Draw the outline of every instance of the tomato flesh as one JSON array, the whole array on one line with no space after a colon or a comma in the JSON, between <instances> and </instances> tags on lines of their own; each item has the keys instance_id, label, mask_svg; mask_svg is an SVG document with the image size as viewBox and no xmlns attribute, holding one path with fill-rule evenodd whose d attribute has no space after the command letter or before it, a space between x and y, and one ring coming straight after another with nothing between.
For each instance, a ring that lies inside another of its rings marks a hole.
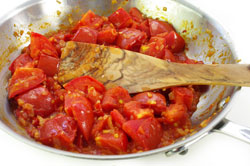
<instances>
[{"instance_id":1,"label":"tomato flesh","mask_svg":"<svg viewBox=\"0 0 250 166\"><path fill-rule=\"evenodd\" d=\"M175 31L172 25L166 22L156 20L150 19L149 18L149 22L150 32L151 36L157 36L155 35L160 34L166 32L170 33L171 31Z\"/></svg>"},{"instance_id":2,"label":"tomato flesh","mask_svg":"<svg viewBox=\"0 0 250 166\"><path fill-rule=\"evenodd\" d=\"M43 54L54 57L58 57L58 54L56 49L48 39L44 36L40 34L33 32L31 32L31 35L30 50L31 51L30 56L34 59L39 59L40 55Z\"/></svg>"},{"instance_id":3,"label":"tomato flesh","mask_svg":"<svg viewBox=\"0 0 250 166\"><path fill-rule=\"evenodd\" d=\"M118 36L116 42L117 46L121 47L119 48L130 50L137 49L137 47L140 48L141 44L143 44L145 41L147 37L146 33L136 29L130 28L124 28L126 29L121 29L118 34Z\"/></svg>"},{"instance_id":4,"label":"tomato flesh","mask_svg":"<svg viewBox=\"0 0 250 166\"><path fill-rule=\"evenodd\" d=\"M31 111L34 111L35 115L38 115L42 117L46 117L50 115L54 111L54 107L53 98L50 92L45 87L41 86L38 87L18 96L17 99L18 105L22 107L24 110L27 109Z\"/></svg>"},{"instance_id":5,"label":"tomato flesh","mask_svg":"<svg viewBox=\"0 0 250 166\"><path fill-rule=\"evenodd\" d=\"M115 27L119 29L121 28L125 28L130 26L132 23L132 19L130 15L122 8L119 9L109 16L108 18L111 23L114 24Z\"/></svg>"},{"instance_id":6,"label":"tomato flesh","mask_svg":"<svg viewBox=\"0 0 250 166\"><path fill-rule=\"evenodd\" d=\"M45 81L46 77L46 76L42 70L41 69L33 68L17 68L9 82L8 91L8 97L11 98L12 98L17 95L25 92L37 86L44 81Z\"/></svg>"},{"instance_id":7,"label":"tomato flesh","mask_svg":"<svg viewBox=\"0 0 250 166\"><path fill-rule=\"evenodd\" d=\"M91 28L87 27L80 27L73 37L72 40L73 41L79 42L90 43L96 44L97 43L97 39L98 31L95 30Z\"/></svg>"},{"instance_id":8,"label":"tomato flesh","mask_svg":"<svg viewBox=\"0 0 250 166\"><path fill-rule=\"evenodd\" d=\"M185 42L183 38L177 33L173 31L169 33L166 37L166 42L167 48L173 52L174 53L180 52L184 50L185 46Z\"/></svg>"},{"instance_id":9,"label":"tomato flesh","mask_svg":"<svg viewBox=\"0 0 250 166\"><path fill-rule=\"evenodd\" d=\"M171 93L169 95L170 101L172 101L172 103L177 103L182 104L182 103L186 105L189 110L192 106L194 95L193 90L189 88L181 87L174 87L172 88L171 89Z\"/></svg>"},{"instance_id":10,"label":"tomato flesh","mask_svg":"<svg viewBox=\"0 0 250 166\"><path fill-rule=\"evenodd\" d=\"M99 133L95 139L97 146L98 146L102 148L108 149L117 153L121 153L126 151L127 150L127 146L128 142L126 134L121 130L106 130L102 133Z\"/></svg>"},{"instance_id":11,"label":"tomato flesh","mask_svg":"<svg viewBox=\"0 0 250 166\"><path fill-rule=\"evenodd\" d=\"M79 90L84 91L82 92L87 92L88 88L93 87L99 92L102 93L106 92L105 91L105 87L99 82L93 78L89 76L82 76L77 78L76 78L72 80L65 85L64 86L65 89L70 91Z\"/></svg>"},{"instance_id":12,"label":"tomato flesh","mask_svg":"<svg viewBox=\"0 0 250 166\"><path fill-rule=\"evenodd\" d=\"M65 96L65 110L69 116L73 116L77 123L80 130L87 141L89 140L94 121L94 116L92 108L90 103L89 100L80 93L74 92L68 92Z\"/></svg>"},{"instance_id":13,"label":"tomato flesh","mask_svg":"<svg viewBox=\"0 0 250 166\"><path fill-rule=\"evenodd\" d=\"M154 116L153 114L153 110L149 108L142 108L142 104L139 102L135 101L131 101L129 102L124 105L124 109L123 111L124 115L128 116L126 117L132 120L133 119L140 119L149 117L153 117Z\"/></svg>"},{"instance_id":14,"label":"tomato flesh","mask_svg":"<svg viewBox=\"0 0 250 166\"><path fill-rule=\"evenodd\" d=\"M118 87L112 88L106 91L104 94L102 102L102 107L104 110L105 111L112 111L114 109L119 109L126 103L132 100L127 90L119 86Z\"/></svg>"},{"instance_id":15,"label":"tomato flesh","mask_svg":"<svg viewBox=\"0 0 250 166\"><path fill-rule=\"evenodd\" d=\"M31 68L34 67L33 59L28 55L30 54L24 53L22 54L13 61L9 68L9 69L12 73L13 74L17 68L23 67L27 67Z\"/></svg>"},{"instance_id":16,"label":"tomato flesh","mask_svg":"<svg viewBox=\"0 0 250 166\"><path fill-rule=\"evenodd\" d=\"M60 114L55 117L51 119L46 120L45 122L39 129L40 136L38 140L42 142L43 144L52 146L57 147L71 148L69 147L72 146L73 146L73 141L76 135L77 127L75 121L71 117L61 114Z\"/></svg>"},{"instance_id":17,"label":"tomato flesh","mask_svg":"<svg viewBox=\"0 0 250 166\"><path fill-rule=\"evenodd\" d=\"M97 40L99 44L113 44L115 41L118 34L115 28L108 28L104 29L98 32L98 35Z\"/></svg>"},{"instance_id":18,"label":"tomato flesh","mask_svg":"<svg viewBox=\"0 0 250 166\"><path fill-rule=\"evenodd\" d=\"M140 49L140 52L144 54L145 54L158 58L163 59L164 55L165 55L165 51L166 41L164 38L158 37L151 37L150 41L149 39L149 44L145 45L142 45Z\"/></svg>"},{"instance_id":19,"label":"tomato flesh","mask_svg":"<svg viewBox=\"0 0 250 166\"><path fill-rule=\"evenodd\" d=\"M160 124L155 118L151 117L146 119L132 120L128 121L123 124L123 129L135 142L141 146L146 150L149 150L157 147L161 140L161 139L163 132L163 131Z\"/></svg>"},{"instance_id":20,"label":"tomato flesh","mask_svg":"<svg viewBox=\"0 0 250 166\"><path fill-rule=\"evenodd\" d=\"M45 55L42 54L39 59L37 68L38 68L42 69L47 76L53 76L58 73L59 61L60 61L59 58L57 58Z\"/></svg>"},{"instance_id":21,"label":"tomato flesh","mask_svg":"<svg viewBox=\"0 0 250 166\"><path fill-rule=\"evenodd\" d=\"M114 109L114 110L110 112L110 114L117 127L121 128L123 124L124 122L125 124L126 120L123 116L118 110Z\"/></svg>"},{"instance_id":22,"label":"tomato flesh","mask_svg":"<svg viewBox=\"0 0 250 166\"><path fill-rule=\"evenodd\" d=\"M144 19L143 15L142 14L138 9L134 7L135 8L131 8L129 12L129 13L133 20L139 23L141 23Z\"/></svg>"},{"instance_id":23,"label":"tomato flesh","mask_svg":"<svg viewBox=\"0 0 250 166\"><path fill-rule=\"evenodd\" d=\"M154 111L156 114L161 113L161 112L166 110L166 100L164 96L162 94L153 92L142 92L144 93L140 93L134 96L133 99L134 101L138 101L139 102L145 107L154 109Z\"/></svg>"}]
</instances>

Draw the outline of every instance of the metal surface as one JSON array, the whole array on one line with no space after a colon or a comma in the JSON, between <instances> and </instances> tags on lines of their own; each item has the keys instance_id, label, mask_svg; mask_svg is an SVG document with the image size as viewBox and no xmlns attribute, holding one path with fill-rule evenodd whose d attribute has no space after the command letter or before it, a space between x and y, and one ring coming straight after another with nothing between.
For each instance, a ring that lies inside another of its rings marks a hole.
<instances>
[{"instance_id":1,"label":"metal surface","mask_svg":"<svg viewBox=\"0 0 250 166\"><path fill-rule=\"evenodd\" d=\"M240 125L234 122L230 121L226 119L225 119L219 123L214 129L213 131L228 135L245 142L248 143L250 143L250 128Z\"/></svg>"},{"instance_id":2,"label":"metal surface","mask_svg":"<svg viewBox=\"0 0 250 166\"><path fill-rule=\"evenodd\" d=\"M9 134L26 143L41 149L55 153L75 157L93 159L120 159L140 157L165 152L173 152L178 153L186 149L190 145L197 141L209 133L225 116L229 111L235 95L237 94L237 90L233 87L215 86L211 86L209 90L201 97L197 110L192 117L192 123L195 125L199 124L206 119L210 117L211 119L204 128L197 129L196 133L178 141L174 144L161 148L140 153L123 155L110 155L106 156L90 155L68 152L45 146L38 143L29 138L25 131L21 129L14 117L9 107L6 90L7 84L10 74L8 70L8 66L19 54L22 48L29 44L29 31L35 31L42 34L60 28L62 24L67 25L71 24L73 20L78 20L85 11L91 9L98 14L103 15L108 15L119 7L129 8L135 6L145 14L152 17L170 21L174 26L178 32L185 32L180 34L186 39L188 49L186 53L190 57L198 60L202 60L206 63L235 63L237 57L230 39L226 30L216 21L200 10L184 1L180 0L141 0L119 1L112 5L110 0L63 0L59 1L53 0L33 0L27 2L0 19L0 79L0 93L2 94L0 97L0 127ZM219 105L220 101L225 101L227 96L231 96L230 102ZM167 6L167 11L162 9ZM13 35L14 31L17 35Z\"/></svg>"}]
</instances>

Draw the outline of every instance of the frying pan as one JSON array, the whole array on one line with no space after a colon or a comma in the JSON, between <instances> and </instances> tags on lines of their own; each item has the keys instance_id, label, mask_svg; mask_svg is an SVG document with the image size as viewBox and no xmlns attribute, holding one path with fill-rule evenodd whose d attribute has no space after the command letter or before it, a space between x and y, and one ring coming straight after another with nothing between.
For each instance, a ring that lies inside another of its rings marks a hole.
<instances>
[{"instance_id":1,"label":"frying pan","mask_svg":"<svg viewBox=\"0 0 250 166\"><path fill-rule=\"evenodd\" d=\"M53 31L71 24L76 20L80 19L82 13L90 9L100 15L108 15L120 7L127 9L135 6L146 15L150 17L171 22L176 29L185 39L187 46L186 54L191 58L204 61L206 63L236 63L238 59L235 52L230 38L227 32L216 20L211 18L206 14L185 1L179 0L132 0L128 1L94 0L32 0L23 4L2 18L0 24L0 80L1 92L0 101L0 128L21 141L41 149L55 153L75 157L93 159L123 159L140 157L164 152L168 156L178 153L184 154L189 146L208 134L216 131L224 133L250 143L250 129L239 125L225 118L226 114L229 112L233 102L240 89L239 87L210 86L209 89L200 99L197 110L191 118L193 125L197 126L196 130L189 135L176 141L174 144L161 148L140 153L123 155L111 155L105 156L81 154L63 151L39 144L30 138L22 128L18 124L10 108L7 98L7 93L6 89L10 73L8 69L9 64L20 54L21 49L29 44L29 31L35 31L42 34Z\"/></svg>"}]
</instances>

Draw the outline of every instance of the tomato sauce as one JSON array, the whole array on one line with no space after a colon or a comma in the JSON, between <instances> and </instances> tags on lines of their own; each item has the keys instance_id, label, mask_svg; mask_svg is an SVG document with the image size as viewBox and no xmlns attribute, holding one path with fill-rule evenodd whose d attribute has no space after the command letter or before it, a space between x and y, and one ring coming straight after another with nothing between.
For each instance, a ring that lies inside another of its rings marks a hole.
<instances>
[{"instance_id":1,"label":"tomato sauce","mask_svg":"<svg viewBox=\"0 0 250 166\"><path fill-rule=\"evenodd\" d=\"M192 126L190 118L195 110L201 93L199 86L193 86L173 87L156 91L139 93L131 95L127 90L120 86L110 89L106 89L103 84L89 76L84 76L73 79L65 85L60 85L57 80L58 67L61 54L61 50L65 45L67 41L72 41L101 44L139 52L164 60L172 62L185 63L203 63L188 58L184 53L185 45L185 41L175 30L173 26L169 23L153 19L147 18L136 8L131 8L129 13L122 8L120 8L108 17L97 15L90 10L84 14L74 27L67 30L61 30L47 38L47 37L32 31L30 45L23 50L22 54L13 61L9 68L12 74L8 87L8 96L14 109L14 113L17 119L31 137L45 145L73 152L102 155L136 153L166 146L173 143L178 139L186 135L191 132Z\"/></svg>"}]
</instances>

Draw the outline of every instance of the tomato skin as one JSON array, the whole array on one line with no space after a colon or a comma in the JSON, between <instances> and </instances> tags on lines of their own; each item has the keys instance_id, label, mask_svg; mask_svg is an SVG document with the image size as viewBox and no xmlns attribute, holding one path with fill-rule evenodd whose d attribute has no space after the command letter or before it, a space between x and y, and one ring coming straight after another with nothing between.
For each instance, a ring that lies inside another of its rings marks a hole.
<instances>
[{"instance_id":1,"label":"tomato skin","mask_svg":"<svg viewBox=\"0 0 250 166\"><path fill-rule=\"evenodd\" d=\"M126 152L127 148L127 146L128 142L126 134L121 130L119 129L115 129L117 130L106 130L107 133L103 132L98 134L96 138L95 136L96 145L102 148L109 149L111 151L118 153Z\"/></svg>"},{"instance_id":2,"label":"tomato skin","mask_svg":"<svg viewBox=\"0 0 250 166\"><path fill-rule=\"evenodd\" d=\"M11 72L13 74L17 68L24 67L30 67L30 68L34 67L33 59L28 55L30 54L24 53L20 55L11 63L11 64L9 68L9 69Z\"/></svg>"},{"instance_id":3,"label":"tomato skin","mask_svg":"<svg viewBox=\"0 0 250 166\"><path fill-rule=\"evenodd\" d=\"M39 128L40 137L38 138L39 142L40 140L43 144L56 147L66 148L66 149L71 147L73 143L73 141L76 135L77 127L75 121L70 117L66 115L60 114L58 114L58 115L50 119L46 120L44 124Z\"/></svg>"},{"instance_id":4,"label":"tomato skin","mask_svg":"<svg viewBox=\"0 0 250 166\"><path fill-rule=\"evenodd\" d=\"M149 150L157 147L161 140L163 133L163 131L160 124L155 118L151 117L146 119L130 120L124 123L122 128L137 144L144 148L144 150Z\"/></svg>"},{"instance_id":5,"label":"tomato skin","mask_svg":"<svg viewBox=\"0 0 250 166\"><path fill-rule=\"evenodd\" d=\"M140 30L146 33L148 38L152 37L151 36L150 32L149 23L148 19L146 20L145 20L142 22L141 23L139 26L139 30Z\"/></svg>"},{"instance_id":6,"label":"tomato skin","mask_svg":"<svg viewBox=\"0 0 250 166\"><path fill-rule=\"evenodd\" d=\"M118 34L115 28L106 28L108 29L104 29L98 32L98 35L97 40L99 44L110 44L114 43Z\"/></svg>"},{"instance_id":7,"label":"tomato skin","mask_svg":"<svg viewBox=\"0 0 250 166\"><path fill-rule=\"evenodd\" d=\"M165 53L163 59L164 60L166 60L170 62L176 62L176 57L174 55L169 49L165 48Z\"/></svg>"},{"instance_id":8,"label":"tomato skin","mask_svg":"<svg viewBox=\"0 0 250 166\"><path fill-rule=\"evenodd\" d=\"M151 36L155 36L155 35L166 32L170 33L171 31L175 31L172 25L166 22L156 20L150 19L148 19L149 21L150 32Z\"/></svg>"},{"instance_id":9,"label":"tomato skin","mask_svg":"<svg viewBox=\"0 0 250 166\"><path fill-rule=\"evenodd\" d=\"M53 57L41 54L39 59L37 68L38 68L42 69L47 76L53 76L58 73L58 68L60 59L58 58Z\"/></svg>"},{"instance_id":10,"label":"tomato skin","mask_svg":"<svg viewBox=\"0 0 250 166\"><path fill-rule=\"evenodd\" d=\"M145 54L158 58L163 59L163 58L165 54L165 50L166 40L164 38L158 37L151 37L150 41L149 39L149 44L145 45L142 45L140 49L140 52L144 54Z\"/></svg>"},{"instance_id":11,"label":"tomato skin","mask_svg":"<svg viewBox=\"0 0 250 166\"><path fill-rule=\"evenodd\" d=\"M116 42L117 46L118 46L123 49L131 50L136 48L136 47L140 48L141 44L143 44L145 41L147 37L146 33L136 29L130 28L127 28L119 30L118 36Z\"/></svg>"},{"instance_id":12,"label":"tomato skin","mask_svg":"<svg viewBox=\"0 0 250 166\"><path fill-rule=\"evenodd\" d=\"M95 138L99 132L100 132L104 129L107 124L107 120L108 116L103 116L99 118L98 118L92 129L91 134L93 138Z\"/></svg>"},{"instance_id":13,"label":"tomato skin","mask_svg":"<svg viewBox=\"0 0 250 166\"><path fill-rule=\"evenodd\" d=\"M183 38L177 33L173 31L171 32L167 35L165 39L166 39L166 43L167 47L171 52L175 53L182 52L184 50L185 46L185 42Z\"/></svg>"},{"instance_id":14,"label":"tomato skin","mask_svg":"<svg viewBox=\"0 0 250 166\"><path fill-rule=\"evenodd\" d=\"M132 98L132 100L140 102L144 107L151 108L155 110L153 111L157 114L160 114L161 112L166 110L166 100L164 96L162 94L153 92L142 92L144 93L140 93L136 95Z\"/></svg>"},{"instance_id":15,"label":"tomato skin","mask_svg":"<svg viewBox=\"0 0 250 166\"><path fill-rule=\"evenodd\" d=\"M95 30L91 28L87 27L80 27L73 37L72 40L73 41L80 42L91 43L95 44L97 43L97 39L98 31Z\"/></svg>"},{"instance_id":16,"label":"tomato skin","mask_svg":"<svg viewBox=\"0 0 250 166\"><path fill-rule=\"evenodd\" d=\"M129 27L132 23L132 19L130 15L122 8L121 8L117 10L108 17L109 20L115 27L119 29Z\"/></svg>"},{"instance_id":17,"label":"tomato skin","mask_svg":"<svg viewBox=\"0 0 250 166\"><path fill-rule=\"evenodd\" d=\"M84 92L87 93L88 89L88 88L93 87L98 91L98 92L103 93L105 92L105 88L104 85L92 77L88 76L82 76L77 78L76 78L72 80L65 85L64 86L65 89L69 91L79 90Z\"/></svg>"},{"instance_id":18,"label":"tomato skin","mask_svg":"<svg viewBox=\"0 0 250 166\"><path fill-rule=\"evenodd\" d=\"M80 21L80 26L87 26L94 29L98 29L102 26L104 21L101 16L99 16L94 13L90 10L88 12L84 14Z\"/></svg>"},{"instance_id":19,"label":"tomato skin","mask_svg":"<svg viewBox=\"0 0 250 166\"><path fill-rule=\"evenodd\" d=\"M122 108L124 104L132 100L127 90L119 86L110 89L105 92L103 98L102 103L102 107L104 111L112 111L114 109L118 109Z\"/></svg>"},{"instance_id":20,"label":"tomato skin","mask_svg":"<svg viewBox=\"0 0 250 166\"><path fill-rule=\"evenodd\" d=\"M190 109L191 109L193 101L194 95L193 89L182 87L175 87L171 88L171 93L169 94L169 98L172 103L185 104L189 110Z\"/></svg>"},{"instance_id":21,"label":"tomato skin","mask_svg":"<svg viewBox=\"0 0 250 166\"><path fill-rule=\"evenodd\" d=\"M123 114L128 118L131 120L134 119L140 119L150 117L154 117L153 110L149 108L142 108L142 104L140 102L136 101L131 101L127 103L124 106Z\"/></svg>"},{"instance_id":22,"label":"tomato skin","mask_svg":"<svg viewBox=\"0 0 250 166\"><path fill-rule=\"evenodd\" d=\"M38 88L32 89L28 91L23 94L19 95L17 98L18 105L22 107L24 109L22 110L29 109L33 111L34 111L35 115L38 115L42 117L46 117L50 115L50 114L54 112L54 109L53 98L51 94L48 90L48 89L42 86L39 86Z\"/></svg>"},{"instance_id":23,"label":"tomato skin","mask_svg":"<svg viewBox=\"0 0 250 166\"><path fill-rule=\"evenodd\" d=\"M69 116L73 116L74 118L77 122L78 126L84 137L87 141L89 140L91 132L94 122L94 116L92 108L90 103L89 100L80 93L74 92L67 92L65 96L65 111Z\"/></svg>"},{"instance_id":24,"label":"tomato skin","mask_svg":"<svg viewBox=\"0 0 250 166\"><path fill-rule=\"evenodd\" d=\"M114 109L114 110L110 112L110 114L117 127L121 128L123 124L124 122L125 124L126 120L123 116L118 110Z\"/></svg>"},{"instance_id":25,"label":"tomato skin","mask_svg":"<svg viewBox=\"0 0 250 166\"><path fill-rule=\"evenodd\" d=\"M141 23L144 19L143 15L142 14L138 9L134 7L135 8L131 8L129 12L129 13L133 20L139 23Z\"/></svg>"},{"instance_id":26,"label":"tomato skin","mask_svg":"<svg viewBox=\"0 0 250 166\"><path fill-rule=\"evenodd\" d=\"M176 126L179 126L186 123L187 120L189 120L189 117L187 111L187 107L183 104L169 104L171 105L167 107L166 111L162 112L162 116L164 120L165 123L168 124L174 124L175 122Z\"/></svg>"},{"instance_id":27,"label":"tomato skin","mask_svg":"<svg viewBox=\"0 0 250 166\"><path fill-rule=\"evenodd\" d=\"M54 57L58 58L58 54L56 49L48 39L44 36L40 34L33 32L31 32L31 35L30 50L31 51L30 56L34 59L39 59L40 55L43 54Z\"/></svg>"},{"instance_id":28,"label":"tomato skin","mask_svg":"<svg viewBox=\"0 0 250 166\"><path fill-rule=\"evenodd\" d=\"M41 69L33 68L17 68L9 82L8 91L8 97L11 98L12 98L17 95L25 92L37 86L41 83L46 80L46 76L42 70Z\"/></svg>"}]
</instances>

